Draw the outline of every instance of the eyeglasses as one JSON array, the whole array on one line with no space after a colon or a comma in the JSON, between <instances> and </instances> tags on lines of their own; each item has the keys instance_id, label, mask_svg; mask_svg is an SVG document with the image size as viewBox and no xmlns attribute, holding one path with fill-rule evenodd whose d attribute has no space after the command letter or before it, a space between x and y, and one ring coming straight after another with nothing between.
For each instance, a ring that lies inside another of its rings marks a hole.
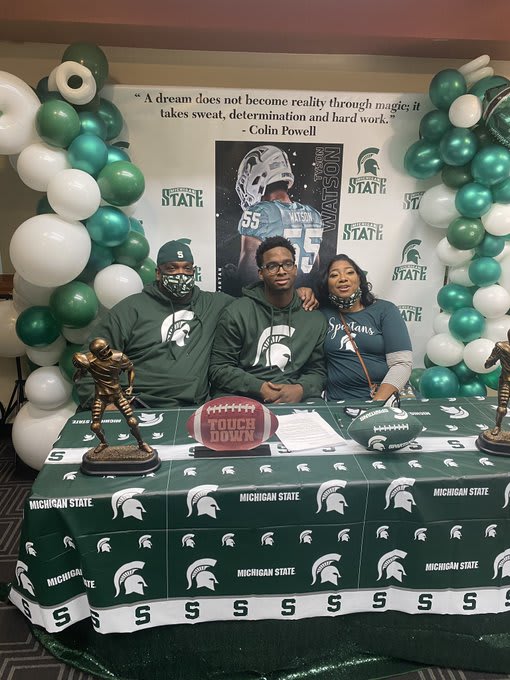
<instances>
[{"instance_id":1,"label":"eyeglasses","mask_svg":"<svg viewBox=\"0 0 510 680\"><path fill-rule=\"evenodd\" d=\"M285 272L290 272L295 266L295 262L288 260L281 263L274 262L270 262L261 266L260 268L261 270L265 269L271 274L278 273L281 267Z\"/></svg>"}]
</instances>

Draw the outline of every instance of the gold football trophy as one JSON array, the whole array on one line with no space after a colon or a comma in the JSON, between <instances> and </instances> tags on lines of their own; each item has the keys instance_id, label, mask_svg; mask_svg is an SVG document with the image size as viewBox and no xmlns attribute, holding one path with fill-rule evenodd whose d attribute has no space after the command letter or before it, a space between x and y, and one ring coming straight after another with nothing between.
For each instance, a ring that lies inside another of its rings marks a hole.
<instances>
[{"instance_id":1,"label":"gold football trophy","mask_svg":"<svg viewBox=\"0 0 510 680\"><path fill-rule=\"evenodd\" d=\"M126 355L120 351L111 349L107 341L102 338L95 338L89 345L89 352L73 354L73 364L76 369L73 379L75 382L89 374L93 379L95 390L91 411L92 416L91 429L99 440L99 444L85 453L82 462L81 469L85 474L94 475L112 474L116 475L145 474L159 468L160 462L157 452L142 440L137 419L131 404L135 373L133 364ZM112 446L108 444L102 425L103 414L109 405L115 406L124 417L138 445ZM120 374L127 371L128 387L123 389L120 384Z\"/></svg>"},{"instance_id":2,"label":"gold football trophy","mask_svg":"<svg viewBox=\"0 0 510 680\"><path fill-rule=\"evenodd\" d=\"M495 454L510 455L510 433L501 429L503 419L507 412L510 395L510 329L507 335L507 341L497 342L485 363L485 369L494 365L499 361L502 368L498 386L498 404L496 414L496 421L495 425L492 429L483 431L478 437L476 441L477 447L482 451Z\"/></svg>"}]
</instances>

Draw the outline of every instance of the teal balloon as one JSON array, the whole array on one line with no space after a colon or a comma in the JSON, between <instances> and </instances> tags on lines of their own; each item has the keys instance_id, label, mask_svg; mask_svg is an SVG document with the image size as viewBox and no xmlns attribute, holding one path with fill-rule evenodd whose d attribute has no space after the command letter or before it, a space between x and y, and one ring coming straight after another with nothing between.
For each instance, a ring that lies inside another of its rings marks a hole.
<instances>
[{"instance_id":1,"label":"teal balloon","mask_svg":"<svg viewBox=\"0 0 510 680\"><path fill-rule=\"evenodd\" d=\"M501 276L502 270L500 263L492 257L478 257L470 263L468 271L468 276L475 285L479 287L485 287L497 283Z\"/></svg>"},{"instance_id":2,"label":"teal balloon","mask_svg":"<svg viewBox=\"0 0 510 680\"><path fill-rule=\"evenodd\" d=\"M456 375L458 378L460 383L472 381L478 375L468 367L463 360L457 364L453 366L449 367Z\"/></svg>"},{"instance_id":3,"label":"teal balloon","mask_svg":"<svg viewBox=\"0 0 510 680\"><path fill-rule=\"evenodd\" d=\"M471 171L475 181L488 186L492 186L501 182L508 178L510 174L510 151L499 145L494 144L485 147L478 151L474 157L471 164Z\"/></svg>"},{"instance_id":4,"label":"teal balloon","mask_svg":"<svg viewBox=\"0 0 510 680\"><path fill-rule=\"evenodd\" d=\"M429 97L436 108L447 111L455 99L467 92L467 86L464 76L458 71L454 69L445 69L436 74L431 81L429 88Z\"/></svg>"},{"instance_id":5,"label":"teal balloon","mask_svg":"<svg viewBox=\"0 0 510 680\"><path fill-rule=\"evenodd\" d=\"M485 319L483 315L472 307L465 307L456 310L452 313L448 323L449 330L452 336L458 340L467 343L480 338L485 327Z\"/></svg>"},{"instance_id":6,"label":"teal balloon","mask_svg":"<svg viewBox=\"0 0 510 680\"><path fill-rule=\"evenodd\" d=\"M479 97L482 100L487 90L500 85L510 84L510 82L507 78L498 75L494 75L483 78L472 85L470 89L469 88L469 93Z\"/></svg>"},{"instance_id":7,"label":"teal balloon","mask_svg":"<svg viewBox=\"0 0 510 680\"><path fill-rule=\"evenodd\" d=\"M107 131L106 136L106 140L109 141L119 136L124 124L122 115L119 109L111 101L101 98L99 107L97 111L98 115L102 119L106 126Z\"/></svg>"},{"instance_id":8,"label":"teal balloon","mask_svg":"<svg viewBox=\"0 0 510 680\"><path fill-rule=\"evenodd\" d=\"M99 245L95 241L91 241L91 253L88 262L84 269L77 278L79 280L85 283L89 283L92 282L97 272L112 264L114 260L113 253L111 248Z\"/></svg>"},{"instance_id":9,"label":"teal balloon","mask_svg":"<svg viewBox=\"0 0 510 680\"><path fill-rule=\"evenodd\" d=\"M96 135L87 133L78 135L72 142L68 149L68 159L72 168L78 169L88 173L95 178L106 164L108 156L107 147L104 141Z\"/></svg>"},{"instance_id":10,"label":"teal balloon","mask_svg":"<svg viewBox=\"0 0 510 680\"><path fill-rule=\"evenodd\" d=\"M476 248L476 254L481 257L495 257L501 253L505 246L505 238L502 236L497 236L487 233L486 233L483 240Z\"/></svg>"},{"instance_id":11,"label":"teal balloon","mask_svg":"<svg viewBox=\"0 0 510 680\"><path fill-rule=\"evenodd\" d=\"M460 250L469 250L474 248L482 242L486 233L483 225L480 219L461 216L452 220L447 229L446 236L449 243L454 247Z\"/></svg>"},{"instance_id":12,"label":"teal balloon","mask_svg":"<svg viewBox=\"0 0 510 680\"><path fill-rule=\"evenodd\" d=\"M38 215L43 214L55 214L55 212L49 203L46 194L37 202L36 212Z\"/></svg>"},{"instance_id":13,"label":"teal balloon","mask_svg":"<svg viewBox=\"0 0 510 680\"><path fill-rule=\"evenodd\" d=\"M486 386L494 390L497 390L499 385L499 380L501 375L502 369L500 365L494 370L481 376L483 381Z\"/></svg>"},{"instance_id":14,"label":"teal balloon","mask_svg":"<svg viewBox=\"0 0 510 680\"><path fill-rule=\"evenodd\" d=\"M479 377L470 381L460 384L459 391L459 397L468 397L487 396L487 387L484 383Z\"/></svg>"},{"instance_id":15,"label":"teal balloon","mask_svg":"<svg viewBox=\"0 0 510 680\"><path fill-rule=\"evenodd\" d=\"M415 391L419 391L419 382L420 380L422 375L426 369L424 368L415 368L413 369L412 369L409 381L411 385Z\"/></svg>"},{"instance_id":16,"label":"teal balloon","mask_svg":"<svg viewBox=\"0 0 510 680\"><path fill-rule=\"evenodd\" d=\"M135 270L141 278L144 284L153 283L156 279L156 264L151 258L147 257Z\"/></svg>"},{"instance_id":17,"label":"teal balloon","mask_svg":"<svg viewBox=\"0 0 510 680\"><path fill-rule=\"evenodd\" d=\"M61 148L67 148L80 131L80 121L77 113L73 107L67 102L52 99L47 101L41 105L36 114L36 128L39 135L47 144Z\"/></svg>"},{"instance_id":18,"label":"teal balloon","mask_svg":"<svg viewBox=\"0 0 510 680\"><path fill-rule=\"evenodd\" d=\"M136 165L126 161L118 161L107 165L102 169L97 178L97 182L99 186L102 198L107 202L115 206L127 206L137 201L143 193L145 188L145 181L142 173Z\"/></svg>"},{"instance_id":19,"label":"teal balloon","mask_svg":"<svg viewBox=\"0 0 510 680\"><path fill-rule=\"evenodd\" d=\"M421 120L419 130L419 137L433 143L438 143L446 131L450 129L452 126L447 112L442 110L434 110L425 114Z\"/></svg>"},{"instance_id":20,"label":"teal balloon","mask_svg":"<svg viewBox=\"0 0 510 680\"><path fill-rule=\"evenodd\" d=\"M74 281L59 287L53 292L50 298L49 306L54 316L61 325L73 328L81 328L91 323L98 313L99 303L93 288L79 281Z\"/></svg>"},{"instance_id":21,"label":"teal balloon","mask_svg":"<svg viewBox=\"0 0 510 680\"><path fill-rule=\"evenodd\" d=\"M69 61L78 62L90 70L96 82L98 91L102 88L108 76L108 62L105 54L101 48L96 45L87 43L73 43L65 51L62 57L62 62Z\"/></svg>"},{"instance_id":22,"label":"teal balloon","mask_svg":"<svg viewBox=\"0 0 510 680\"><path fill-rule=\"evenodd\" d=\"M480 149L488 145L494 144L494 139L487 128L483 122L480 122L478 125L471 129L477 140L478 148Z\"/></svg>"},{"instance_id":23,"label":"teal balloon","mask_svg":"<svg viewBox=\"0 0 510 680\"><path fill-rule=\"evenodd\" d=\"M445 367L435 366L425 370L420 379L419 388L422 397L427 398L449 398L458 396L460 388L459 380L453 371Z\"/></svg>"},{"instance_id":24,"label":"teal balloon","mask_svg":"<svg viewBox=\"0 0 510 680\"><path fill-rule=\"evenodd\" d=\"M440 308L445 312L452 313L459 309L472 306L472 299L473 293L466 287L459 284L450 283L442 287L437 294L437 302Z\"/></svg>"},{"instance_id":25,"label":"teal balloon","mask_svg":"<svg viewBox=\"0 0 510 680\"><path fill-rule=\"evenodd\" d=\"M457 166L445 165L441 172L441 177L444 184L450 188L457 189L474 180L471 173L471 164L467 164L462 166Z\"/></svg>"},{"instance_id":26,"label":"teal balloon","mask_svg":"<svg viewBox=\"0 0 510 680\"><path fill-rule=\"evenodd\" d=\"M113 249L114 258L116 263L123 264L133 268L140 266L143 261L148 257L150 249L149 244L145 236L138 232L134 231L130 231L124 241L119 245Z\"/></svg>"},{"instance_id":27,"label":"teal balloon","mask_svg":"<svg viewBox=\"0 0 510 680\"><path fill-rule=\"evenodd\" d=\"M126 238L130 230L130 225L128 216L123 212L117 208L110 206L101 206L92 216L85 221L85 225L91 238L96 244L106 247L114 247L120 245Z\"/></svg>"},{"instance_id":28,"label":"teal balloon","mask_svg":"<svg viewBox=\"0 0 510 680\"><path fill-rule=\"evenodd\" d=\"M473 132L466 128L459 128L455 127L444 134L439 144L439 148L440 156L446 164L454 166L463 166L470 162L476 154L478 147L477 140Z\"/></svg>"},{"instance_id":29,"label":"teal balloon","mask_svg":"<svg viewBox=\"0 0 510 680\"><path fill-rule=\"evenodd\" d=\"M498 184L494 185L491 189L494 202L505 204L510 204L510 177Z\"/></svg>"},{"instance_id":30,"label":"teal balloon","mask_svg":"<svg viewBox=\"0 0 510 680\"><path fill-rule=\"evenodd\" d=\"M44 347L54 342L60 336L60 328L49 307L50 306L32 306L21 312L16 321L16 332L18 336L24 344L30 347Z\"/></svg>"},{"instance_id":31,"label":"teal balloon","mask_svg":"<svg viewBox=\"0 0 510 680\"><path fill-rule=\"evenodd\" d=\"M472 182L465 185L458 190L455 199L455 206L458 212L467 217L480 217L486 213L490 208L492 204L492 192L485 186L476 182Z\"/></svg>"},{"instance_id":32,"label":"teal balloon","mask_svg":"<svg viewBox=\"0 0 510 680\"><path fill-rule=\"evenodd\" d=\"M131 230L142 234L145 235L145 231L143 226L141 222L137 219L133 217L129 217L130 227Z\"/></svg>"},{"instance_id":33,"label":"teal balloon","mask_svg":"<svg viewBox=\"0 0 510 680\"><path fill-rule=\"evenodd\" d=\"M58 365L62 374L70 381L72 381L74 374L76 370L72 362L73 355L78 352L82 351L82 345L69 343L63 352L59 360Z\"/></svg>"},{"instance_id":34,"label":"teal balloon","mask_svg":"<svg viewBox=\"0 0 510 680\"><path fill-rule=\"evenodd\" d=\"M117 161L130 161L130 158L128 154L125 149L118 147L114 145L107 145L108 153L108 158L107 163L110 164Z\"/></svg>"},{"instance_id":35,"label":"teal balloon","mask_svg":"<svg viewBox=\"0 0 510 680\"><path fill-rule=\"evenodd\" d=\"M424 365L427 369L428 368L438 365L433 362L430 359L426 353L424 356Z\"/></svg>"},{"instance_id":36,"label":"teal balloon","mask_svg":"<svg viewBox=\"0 0 510 680\"><path fill-rule=\"evenodd\" d=\"M408 174L418 179L426 179L432 177L440 171L443 165L443 161L441 158L438 145L427 140L419 140L410 146L405 155L404 160L404 166Z\"/></svg>"},{"instance_id":37,"label":"teal balloon","mask_svg":"<svg viewBox=\"0 0 510 680\"><path fill-rule=\"evenodd\" d=\"M89 134L95 135L104 141L106 140L107 128L105 123L97 113L89 111L83 111L78 113L80 121L80 134L88 133Z\"/></svg>"}]
</instances>

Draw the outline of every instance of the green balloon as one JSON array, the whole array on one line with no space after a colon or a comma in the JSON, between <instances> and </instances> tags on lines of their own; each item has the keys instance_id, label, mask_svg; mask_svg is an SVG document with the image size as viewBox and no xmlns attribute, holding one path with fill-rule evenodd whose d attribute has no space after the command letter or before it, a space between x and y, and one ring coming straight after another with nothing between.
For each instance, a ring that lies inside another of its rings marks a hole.
<instances>
[{"instance_id":1,"label":"green balloon","mask_svg":"<svg viewBox=\"0 0 510 680\"><path fill-rule=\"evenodd\" d=\"M492 204L492 194L490 190L483 185L476 182L472 182L465 185L458 190L455 199L455 207L460 214L469 217L480 217L486 213L490 208Z\"/></svg>"},{"instance_id":2,"label":"green balloon","mask_svg":"<svg viewBox=\"0 0 510 680\"><path fill-rule=\"evenodd\" d=\"M410 146L405 155L404 160L404 166L408 174L418 179L426 179L432 177L440 171L444 163L440 157L438 145L426 140L419 140Z\"/></svg>"},{"instance_id":3,"label":"green balloon","mask_svg":"<svg viewBox=\"0 0 510 680\"><path fill-rule=\"evenodd\" d=\"M55 214L55 212L49 203L46 195L38 200L36 211L37 215L44 214Z\"/></svg>"},{"instance_id":4,"label":"green balloon","mask_svg":"<svg viewBox=\"0 0 510 680\"><path fill-rule=\"evenodd\" d=\"M439 148L440 156L446 164L454 166L463 166L470 162L476 154L478 147L476 136L469 129L454 127L444 134L439 144Z\"/></svg>"},{"instance_id":5,"label":"green balloon","mask_svg":"<svg viewBox=\"0 0 510 680\"><path fill-rule=\"evenodd\" d=\"M445 165L442 170L441 177L444 184L450 188L457 189L470 182L472 182L473 178L471 172L471 164L467 164L462 166L457 166Z\"/></svg>"},{"instance_id":6,"label":"green balloon","mask_svg":"<svg viewBox=\"0 0 510 680\"><path fill-rule=\"evenodd\" d=\"M461 216L452 220L447 229L446 236L449 243L454 247L460 250L469 250L474 248L482 242L486 233L483 225L480 219L465 217Z\"/></svg>"},{"instance_id":7,"label":"green balloon","mask_svg":"<svg viewBox=\"0 0 510 680\"><path fill-rule=\"evenodd\" d=\"M96 135L85 133L77 136L71 143L68 149L68 159L72 168L78 169L88 173L95 178L106 164L108 156L107 147L104 141Z\"/></svg>"},{"instance_id":8,"label":"green balloon","mask_svg":"<svg viewBox=\"0 0 510 680\"><path fill-rule=\"evenodd\" d=\"M49 307L47 306L32 306L21 312L16 321L16 332L18 336L24 344L30 347L44 347L55 341L60 336L60 328Z\"/></svg>"},{"instance_id":9,"label":"green balloon","mask_svg":"<svg viewBox=\"0 0 510 680\"><path fill-rule=\"evenodd\" d=\"M475 136L477 140L479 150L485 146L494 144L494 139L487 128L484 123L480 122L476 127L472 128L472 131Z\"/></svg>"},{"instance_id":10,"label":"green balloon","mask_svg":"<svg viewBox=\"0 0 510 680\"><path fill-rule=\"evenodd\" d=\"M466 287L458 284L451 283L445 285L438 291L437 300L439 306L444 312L452 313L459 309L471 306L473 293Z\"/></svg>"},{"instance_id":11,"label":"green balloon","mask_svg":"<svg viewBox=\"0 0 510 680\"><path fill-rule=\"evenodd\" d=\"M42 103L43 103L49 100L56 99L64 102L64 99L58 91L59 90L48 90L48 77L46 76L41 79L38 83L35 89L37 95Z\"/></svg>"},{"instance_id":12,"label":"green balloon","mask_svg":"<svg viewBox=\"0 0 510 680\"><path fill-rule=\"evenodd\" d=\"M114 145L107 145L108 153L108 158L107 163L110 164L114 162L123 160L126 161L130 161L130 158L125 149L118 147Z\"/></svg>"},{"instance_id":13,"label":"green balloon","mask_svg":"<svg viewBox=\"0 0 510 680\"><path fill-rule=\"evenodd\" d=\"M447 111L438 110L434 110L425 114L420 122L419 133L421 138L433 143L438 143L446 131L452 127Z\"/></svg>"},{"instance_id":14,"label":"green balloon","mask_svg":"<svg viewBox=\"0 0 510 680\"><path fill-rule=\"evenodd\" d=\"M84 134L86 133L95 135L104 141L106 140L107 129L106 124L97 113L88 111L83 111L78 113L80 121L80 134Z\"/></svg>"},{"instance_id":15,"label":"green balloon","mask_svg":"<svg viewBox=\"0 0 510 680\"><path fill-rule=\"evenodd\" d=\"M464 307L454 311L450 317L448 325L451 335L458 340L467 343L473 340L480 338L485 327L485 319L483 315L472 307Z\"/></svg>"},{"instance_id":16,"label":"green balloon","mask_svg":"<svg viewBox=\"0 0 510 680\"><path fill-rule=\"evenodd\" d=\"M471 170L474 180L487 186L491 186L503 181L509 177L510 173L510 152L500 145L491 144L477 152L472 161L471 166Z\"/></svg>"},{"instance_id":17,"label":"green balloon","mask_svg":"<svg viewBox=\"0 0 510 680\"><path fill-rule=\"evenodd\" d=\"M92 112L97 113L100 105L100 95L98 90L93 98L93 99L86 103L87 104L79 105L75 104L74 106L78 113L85 112Z\"/></svg>"},{"instance_id":18,"label":"green balloon","mask_svg":"<svg viewBox=\"0 0 510 680\"><path fill-rule=\"evenodd\" d=\"M82 351L82 346L78 344L68 344L64 350L60 358L58 363L61 373L70 381L72 381L74 374L76 370L72 362L73 355L78 352Z\"/></svg>"},{"instance_id":19,"label":"green balloon","mask_svg":"<svg viewBox=\"0 0 510 680\"><path fill-rule=\"evenodd\" d=\"M427 369L428 368L438 365L433 362L430 359L426 353L424 356L424 365Z\"/></svg>"},{"instance_id":20,"label":"green balloon","mask_svg":"<svg viewBox=\"0 0 510 680\"><path fill-rule=\"evenodd\" d=\"M494 185L491 189L494 202L506 204L510 204L510 178L507 179L498 184Z\"/></svg>"},{"instance_id":21,"label":"green balloon","mask_svg":"<svg viewBox=\"0 0 510 680\"><path fill-rule=\"evenodd\" d=\"M484 95L487 90L497 86L502 85L509 84L510 82L508 79L502 76L495 75L483 78L472 85L470 89L469 88L469 93L479 97L479 98L483 99Z\"/></svg>"},{"instance_id":22,"label":"green balloon","mask_svg":"<svg viewBox=\"0 0 510 680\"><path fill-rule=\"evenodd\" d=\"M73 328L81 328L88 325L96 317L99 307L99 303L93 288L79 281L73 281L69 283L59 287L52 293L49 304L51 310L54 316L61 325Z\"/></svg>"},{"instance_id":23,"label":"green balloon","mask_svg":"<svg viewBox=\"0 0 510 680\"><path fill-rule=\"evenodd\" d=\"M419 382L422 375L426 369L422 368L415 368L413 369L412 369L409 381L414 390L419 391Z\"/></svg>"},{"instance_id":24,"label":"green balloon","mask_svg":"<svg viewBox=\"0 0 510 680\"><path fill-rule=\"evenodd\" d=\"M96 82L98 91L102 88L108 76L108 62L105 54L99 47L93 44L83 43L73 43L65 51L62 57L62 62L67 61L73 61L81 64L90 70Z\"/></svg>"},{"instance_id":25,"label":"green balloon","mask_svg":"<svg viewBox=\"0 0 510 680\"><path fill-rule=\"evenodd\" d=\"M136 165L126 161L118 161L105 166L98 175L97 182L99 186L102 198L107 202L115 206L127 206L137 201L143 193L145 188L145 181L143 175Z\"/></svg>"},{"instance_id":26,"label":"green balloon","mask_svg":"<svg viewBox=\"0 0 510 680\"><path fill-rule=\"evenodd\" d=\"M495 284L501 276L502 270L500 263L492 257L484 257L483 256L475 259L469 264L468 275L475 286L484 287Z\"/></svg>"},{"instance_id":27,"label":"green balloon","mask_svg":"<svg viewBox=\"0 0 510 680\"><path fill-rule=\"evenodd\" d=\"M135 268L139 266L148 257L150 249L149 244L144 235L138 232L131 230L128 234L126 239L118 246L113 249L113 253L115 262Z\"/></svg>"},{"instance_id":28,"label":"green balloon","mask_svg":"<svg viewBox=\"0 0 510 680\"><path fill-rule=\"evenodd\" d=\"M506 147L510 146L510 86L506 84L487 90L484 97L484 108L483 119L487 128L494 139Z\"/></svg>"},{"instance_id":29,"label":"green balloon","mask_svg":"<svg viewBox=\"0 0 510 680\"><path fill-rule=\"evenodd\" d=\"M469 368L468 367L463 360L457 364L453 366L449 367L457 376L460 383L468 382L474 379L478 375Z\"/></svg>"},{"instance_id":30,"label":"green balloon","mask_svg":"<svg viewBox=\"0 0 510 680\"><path fill-rule=\"evenodd\" d=\"M476 248L476 254L481 257L495 257L501 253L505 246L505 238L502 236L495 236L486 232L483 240Z\"/></svg>"},{"instance_id":31,"label":"green balloon","mask_svg":"<svg viewBox=\"0 0 510 680\"><path fill-rule=\"evenodd\" d=\"M445 367L435 366L425 370L420 379L419 388L421 395L425 398L449 398L458 396L460 387L458 378L453 371Z\"/></svg>"},{"instance_id":32,"label":"green balloon","mask_svg":"<svg viewBox=\"0 0 510 680\"><path fill-rule=\"evenodd\" d=\"M494 390L497 390L499 385L499 380L501 375L502 369L500 365L494 370L481 376L483 381L486 386Z\"/></svg>"},{"instance_id":33,"label":"green balloon","mask_svg":"<svg viewBox=\"0 0 510 680\"><path fill-rule=\"evenodd\" d=\"M54 100L49 100L42 104L36 114L36 125L37 131L42 140L50 145L62 148L67 148L80 131L80 120L76 111L70 104L64 101Z\"/></svg>"},{"instance_id":34,"label":"green balloon","mask_svg":"<svg viewBox=\"0 0 510 680\"><path fill-rule=\"evenodd\" d=\"M429 95L432 102L436 108L447 111L455 99L467 92L467 88L465 78L460 72L455 69L445 69L436 74L431 81L429 88Z\"/></svg>"},{"instance_id":35,"label":"green balloon","mask_svg":"<svg viewBox=\"0 0 510 680\"><path fill-rule=\"evenodd\" d=\"M109 141L119 136L124 123L122 115L119 109L113 103L101 97L99 107L97 113L106 125L107 131L106 136L106 140Z\"/></svg>"},{"instance_id":36,"label":"green balloon","mask_svg":"<svg viewBox=\"0 0 510 680\"><path fill-rule=\"evenodd\" d=\"M483 381L479 378L474 379L474 380L460 384L459 392L459 396L464 397L468 397L487 396L487 388Z\"/></svg>"},{"instance_id":37,"label":"green balloon","mask_svg":"<svg viewBox=\"0 0 510 680\"><path fill-rule=\"evenodd\" d=\"M153 283L156 279L156 264L151 258L147 257L135 270L141 278L144 284Z\"/></svg>"}]
</instances>

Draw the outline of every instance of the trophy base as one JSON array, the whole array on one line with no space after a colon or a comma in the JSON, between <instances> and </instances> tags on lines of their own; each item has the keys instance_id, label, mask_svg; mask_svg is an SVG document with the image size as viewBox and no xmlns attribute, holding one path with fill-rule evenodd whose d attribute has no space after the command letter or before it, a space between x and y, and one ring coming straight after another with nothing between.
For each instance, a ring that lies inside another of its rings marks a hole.
<instances>
[{"instance_id":1,"label":"trophy base","mask_svg":"<svg viewBox=\"0 0 510 680\"><path fill-rule=\"evenodd\" d=\"M267 444L263 444L248 450L214 450L204 446L198 446L194 447L194 457L197 458L212 458L210 457L221 458L225 457L228 458L236 457L240 458L260 456L270 456L271 454L270 446Z\"/></svg>"},{"instance_id":2,"label":"trophy base","mask_svg":"<svg viewBox=\"0 0 510 680\"><path fill-rule=\"evenodd\" d=\"M140 475L154 472L162 465L157 452L155 449L150 453L144 451L135 446L109 446L97 453L93 448L84 454L80 468L83 473L89 475L96 476L115 475L113 476Z\"/></svg>"},{"instance_id":3,"label":"trophy base","mask_svg":"<svg viewBox=\"0 0 510 680\"><path fill-rule=\"evenodd\" d=\"M498 435L492 435L488 429L478 436L475 443L478 449L483 452L499 455L510 456L510 433L501 431Z\"/></svg>"}]
</instances>

